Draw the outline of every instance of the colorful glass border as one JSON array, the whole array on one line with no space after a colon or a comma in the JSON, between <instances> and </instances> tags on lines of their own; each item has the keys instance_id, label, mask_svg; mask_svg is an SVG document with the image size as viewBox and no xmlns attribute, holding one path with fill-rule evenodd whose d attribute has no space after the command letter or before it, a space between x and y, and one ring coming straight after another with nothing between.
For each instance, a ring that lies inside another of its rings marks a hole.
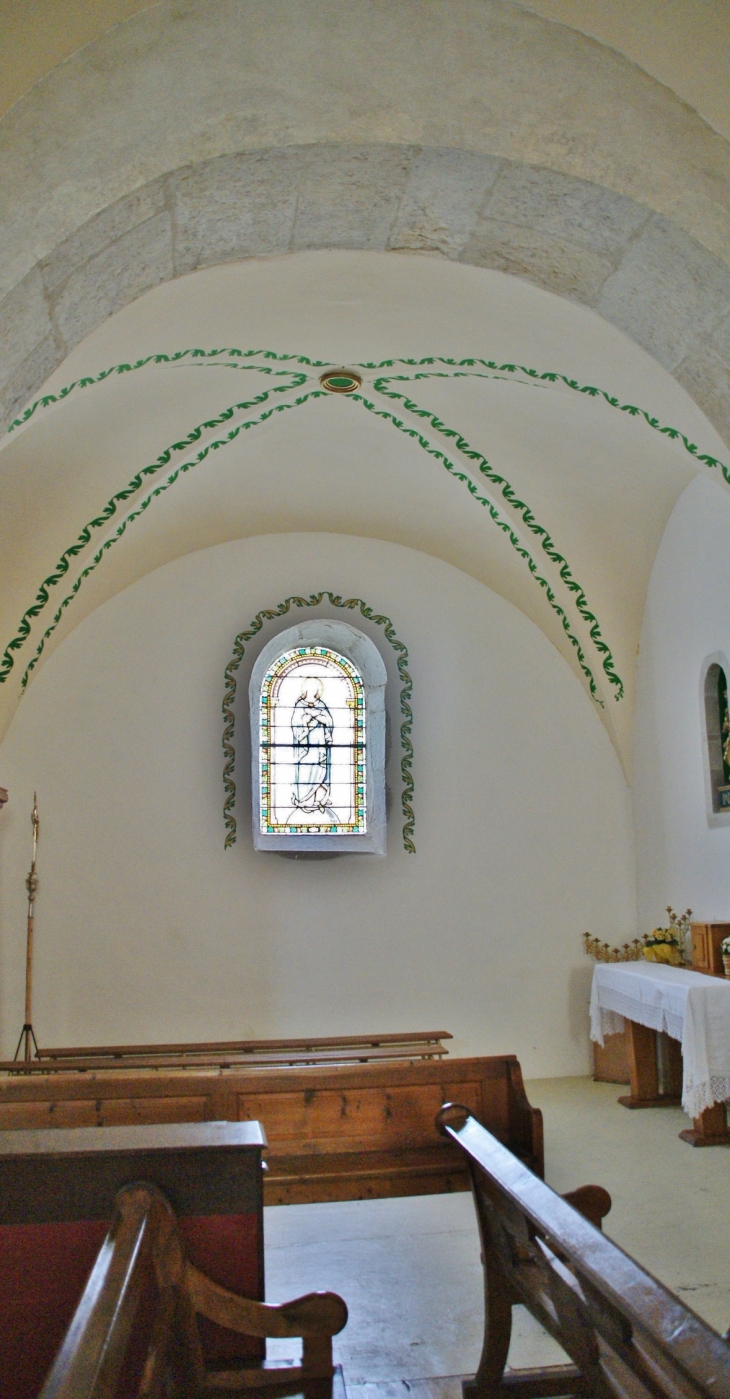
<instances>
[{"instance_id":1,"label":"colorful glass border","mask_svg":"<svg viewBox=\"0 0 730 1399\"><path fill-rule=\"evenodd\" d=\"M315 645L293 647L281 653L267 671L262 682L259 706L259 765L260 829L262 834L275 835L308 836L354 835L365 834L367 829L366 734L366 712L363 680L356 668L347 658L327 647ZM285 668L295 659L308 657L324 659L333 663L345 674L353 686L355 698L355 739L353 747L354 822L328 825L293 826L274 821L271 815L270 740L272 725L273 687Z\"/></svg>"}]
</instances>

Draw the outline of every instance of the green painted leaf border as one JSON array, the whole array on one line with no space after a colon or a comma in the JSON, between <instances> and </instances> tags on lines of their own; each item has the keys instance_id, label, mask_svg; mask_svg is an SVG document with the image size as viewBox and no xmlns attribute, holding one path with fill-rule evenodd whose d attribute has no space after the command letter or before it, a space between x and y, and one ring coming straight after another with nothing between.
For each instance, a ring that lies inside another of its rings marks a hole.
<instances>
[{"instance_id":1,"label":"green painted leaf border","mask_svg":"<svg viewBox=\"0 0 730 1399\"><path fill-rule=\"evenodd\" d=\"M324 390L313 390L293 401L275 404L257 417L239 423L222 438L213 440L198 452L195 457L176 468L165 481L153 489L137 509L127 514L113 534L105 541L79 575L69 593L64 597L21 678L21 688L25 690L31 675L43 652L46 643L57 627L64 613L86 579L98 567L105 555L124 535L128 527L148 509L152 502L174 485L179 478L203 462L211 452L228 445L247 429L261 424L277 413L302 405L311 398L324 396ZM90 537L90 529L99 527L116 512L116 501L136 492L144 476L155 472L168 464L172 450L180 450L192 439L199 437L200 431L196 428L191 437L167 449L156 462L145 468L134 477L128 487L115 495L101 514L85 526L75 544L65 551L55 569L43 582L34 602L25 612L15 636L8 644L0 660L0 684L6 680L14 664L12 653L23 645L31 630L30 619L38 615L50 600L49 588L59 582L68 570L69 560L83 548ZM238 407L249 407L268 399L268 392L249 403ZM226 410L219 421L229 420L232 410ZM202 426L215 426L214 422Z\"/></svg>"},{"instance_id":2,"label":"green painted leaf border","mask_svg":"<svg viewBox=\"0 0 730 1399\"><path fill-rule=\"evenodd\" d=\"M712 468L719 468L726 482L730 486L730 468L714 455L702 452L681 430L663 424L647 410L629 403L622 403L618 397L597 386L582 384L576 379L557 371L542 371L510 361L487 360L479 357L464 357L425 356L419 359L397 357L379 361L358 362L351 367L377 371L401 365L418 370L424 366L442 365L455 370L479 367L500 376L524 374L531 383L562 384L573 392L595 399L600 397L609 406L630 416L642 418L652 429L682 443L686 451L700 463ZM132 372L151 364L176 365L188 358L198 363L225 357L239 361L262 358L280 363L294 363L312 369L325 369L334 367L334 362L312 359L305 355L274 352L270 350L245 350L235 347L206 350L201 348L190 347L182 351L152 353L132 363L125 362L109 367L95 376L84 376L64 387L55 394L45 395L31 402L21 415L10 424L6 431L10 433L27 422L39 407L45 408L63 400L76 388L86 388L102 382L112 375ZM243 363L226 365L230 368L247 368Z\"/></svg>"},{"instance_id":3,"label":"green painted leaf border","mask_svg":"<svg viewBox=\"0 0 730 1399\"><path fill-rule=\"evenodd\" d=\"M250 401L230 406L214 417L197 426L184 438L172 444L152 463L141 469L82 530L74 544L65 550L54 569L41 584L34 602L24 613L16 633L0 658L0 684L5 682L14 666L14 652L21 648L29 636L33 619L39 615L50 601L49 588L55 586L69 569L71 559L83 549L91 539L91 530L101 528L116 512L117 506L140 489L145 478L169 465L172 455L198 440L204 428L213 428L229 420L234 413L267 402L270 393L296 392L309 377L293 369L274 370L268 365L230 365L221 363L219 367L230 367L286 377L290 382L265 391ZM184 474L205 459L211 451L224 447L236 438L241 430L266 421L272 414L324 395L325 390L313 387L293 402L280 403L258 417L238 425L223 438L216 439L170 474L167 480L151 491L138 509L131 511L83 569L68 594L63 598L21 678L21 690L24 691L49 639L84 582L99 565L107 552L123 537L128 527ZM413 438L457 480L465 483L478 503L486 506L493 521L506 536L519 556L524 560L557 616L575 651L579 666L586 676L591 696L601 708L605 702L599 697L593 672L587 662L584 651L551 587L538 571L534 559L490 501L479 495L468 477L457 469L445 454L430 445L423 436L410 430L389 412L378 410L359 394L351 397ZM131 367L141 368L150 363L172 363L169 356L148 356ZM101 382L115 371L109 368L95 379L76 381L82 387ZM552 542L547 531L535 522L534 533L541 534L543 547ZM563 582L572 575L566 561L556 553L565 565L560 574ZM232 351L193 352L203 357L221 354L229 356ZM276 358L275 352L249 351L246 355L255 356L261 353ZM300 362L307 357L287 355L279 358ZM598 623L590 612L595 625L590 635L600 634ZM116 366L117 372L129 372L130 365ZM499 478L512 495L517 498L505 478ZM622 683L618 677L619 692L614 698L621 699L623 692ZM181 360L189 352L178 352L172 359ZM612 654L606 646L609 667L613 664ZM526 517L534 521L531 510L525 505ZM439 420L424 411L424 415L435 424ZM52 395L43 401L45 406L56 400ZM481 458L487 473L491 471L485 458Z\"/></svg>"},{"instance_id":4,"label":"green painted leaf border","mask_svg":"<svg viewBox=\"0 0 730 1399\"><path fill-rule=\"evenodd\" d=\"M405 408L429 420L432 428L456 439L457 444L497 486L531 531L540 537L543 548L558 566L562 581L573 594L577 611L588 625L591 638L602 657L602 666L620 701L624 686L615 669L612 655L602 637L598 620L588 607L584 591L574 578L564 557L555 548L547 530L536 521L526 502L519 501L507 479L494 472L485 458L469 446L456 430L449 429L433 414L386 386L391 383L438 377L499 377L524 374L527 384L560 384L592 399L600 398L613 409L642 419L654 430L680 442L697 462L719 470L730 486L730 469L719 459L702 451L680 430L663 424L646 410L620 401L616 396L556 371L541 371L515 363L471 357L430 356L359 362L357 368L376 371L404 367L416 373L383 375L372 384L375 391L391 398L403 398ZM8 427L8 434L28 421L38 410L66 400L74 389L92 387L115 375L128 374L152 364L182 367L184 363L286 376L291 382L274 386L272 392L287 392L303 386L309 376L301 371L331 368L333 362L313 359L305 355L256 349L190 347L173 353L156 353L108 367L96 375L82 376L57 392L36 398ZM184 440L175 443L133 477L84 528L40 586L33 604L24 612L15 634L0 657L0 684L5 682L14 666L14 652L24 645L31 631L31 622L50 602L49 588L55 586L69 569L71 559L90 542L91 530L102 526L116 511L117 505L141 488L144 477L167 466L172 455L199 438L203 429L219 425L235 412L260 404L268 398L268 391L245 403L233 405L216 418L199 425ZM548 582L537 571L534 560L490 502L477 495L470 480L419 434L414 434L421 447L440 460L453 475L465 483L526 562L570 639L594 700L603 705L582 648ZM107 539L61 603L23 675L21 685L24 690L48 640L82 584L135 519L183 473L199 463L212 450L228 444L248 422L201 452L194 461L185 463L147 497L139 509L129 514L111 538ZM406 433L413 434L391 414L378 413ZM314 389L296 403L323 393ZM264 413L257 421L264 421L271 413Z\"/></svg>"},{"instance_id":5,"label":"green painted leaf border","mask_svg":"<svg viewBox=\"0 0 730 1399\"><path fill-rule=\"evenodd\" d=\"M413 807L414 783L412 768L414 753L412 739L413 713L411 707L413 682L408 670L409 656L407 647L397 636L391 618L374 611L364 600L354 597L343 600L341 596L327 590L305 596L292 595L275 606L259 611L246 628L235 637L232 655L224 673L225 690L222 704L223 726L222 744L224 756L223 778L224 796L223 815L226 832L224 849L232 848L237 838L237 827L235 815L236 787L234 779L235 765L235 714L234 707L237 685L237 674L248 644L262 629L265 623L286 616L292 608L312 608L320 605L326 597L332 607L353 611L358 609L363 618L382 628L384 635L396 654L399 677L401 682L400 705L402 720L400 728L402 757L400 765L402 782L401 804L404 821L402 836L404 850L411 855L417 853L414 842L415 818Z\"/></svg>"},{"instance_id":6,"label":"green painted leaf border","mask_svg":"<svg viewBox=\"0 0 730 1399\"><path fill-rule=\"evenodd\" d=\"M509 482L493 470L482 454L472 448L457 430L447 428L436 416L403 395L389 394L390 398L405 398L404 408L427 419L435 431L454 438L460 451L478 464L481 472L491 481L502 486L502 493L512 507L520 514L526 527L540 538L542 547L552 561L559 565L560 576L567 589L575 595L575 605L581 617L589 626L589 633L602 659L602 667L610 683L617 687L614 697L618 702L625 696L623 681L616 671L612 652L603 638L598 620L588 607L585 592L572 573L566 559L555 547L548 531L536 521L528 505L518 499ZM476 501L487 509L494 523L509 540L516 553L524 559L534 579L543 590L551 608L558 618L575 651L579 665L587 680L592 697L601 708L605 707L598 694L595 677L579 640L571 628L567 615L547 580L538 571L535 561L508 523L487 497L479 495L475 484L448 456L416 430L386 410L378 407L359 393L349 395L349 401L359 401L376 416L389 420L397 429L413 440L429 455L440 461L447 471L466 486Z\"/></svg>"}]
</instances>

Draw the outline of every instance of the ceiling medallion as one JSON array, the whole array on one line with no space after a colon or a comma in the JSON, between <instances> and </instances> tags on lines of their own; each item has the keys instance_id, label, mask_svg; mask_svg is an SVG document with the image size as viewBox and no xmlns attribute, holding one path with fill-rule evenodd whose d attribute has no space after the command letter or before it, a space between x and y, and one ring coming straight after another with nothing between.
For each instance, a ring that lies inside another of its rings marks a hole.
<instances>
[{"instance_id":1,"label":"ceiling medallion","mask_svg":"<svg viewBox=\"0 0 730 1399\"><path fill-rule=\"evenodd\" d=\"M362 378L359 374L346 370L340 369L327 372L320 377L319 382L322 388L331 393L350 394L356 391L362 385Z\"/></svg>"}]
</instances>

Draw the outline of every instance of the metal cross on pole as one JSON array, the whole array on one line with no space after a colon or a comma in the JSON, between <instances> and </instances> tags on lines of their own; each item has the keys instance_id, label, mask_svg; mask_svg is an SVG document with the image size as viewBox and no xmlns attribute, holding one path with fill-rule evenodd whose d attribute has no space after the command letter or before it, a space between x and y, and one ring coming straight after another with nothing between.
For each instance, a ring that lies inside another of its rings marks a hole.
<instances>
[{"instance_id":1,"label":"metal cross on pole","mask_svg":"<svg viewBox=\"0 0 730 1399\"><path fill-rule=\"evenodd\" d=\"M28 1062L32 1059L32 1048L38 1058L38 1048L32 1024L32 978L34 915L34 905L38 882L36 871L36 856L39 827L39 820L37 806L37 796L34 792L34 804L31 817L33 832L33 850L31 867L25 882L28 896L26 958L25 1019L14 1057L15 1062L20 1056L22 1046L24 1060Z\"/></svg>"}]
</instances>

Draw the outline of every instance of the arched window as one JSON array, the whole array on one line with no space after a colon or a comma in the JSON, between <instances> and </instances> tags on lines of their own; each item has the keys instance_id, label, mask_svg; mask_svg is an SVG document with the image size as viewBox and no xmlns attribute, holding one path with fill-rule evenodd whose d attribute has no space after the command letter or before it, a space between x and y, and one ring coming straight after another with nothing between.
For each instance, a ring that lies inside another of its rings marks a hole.
<instances>
[{"instance_id":1,"label":"arched window","mask_svg":"<svg viewBox=\"0 0 730 1399\"><path fill-rule=\"evenodd\" d=\"M261 688L259 749L260 825L263 834L363 834L366 829L366 723L363 679L350 661L325 646L310 645L283 652L266 673Z\"/></svg>"},{"instance_id":2,"label":"arched window","mask_svg":"<svg viewBox=\"0 0 730 1399\"><path fill-rule=\"evenodd\" d=\"M306 622L281 634L263 650L253 669L250 687L252 752L253 836L256 849L385 853L384 749L386 668L376 646L368 637L341 621Z\"/></svg>"},{"instance_id":3,"label":"arched window","mask_svg":"<svg viewBox=\"0 0 730 1399\"><path fill-rule=\"evenodd\" d=\"M726 669L714 660L707 668L704 685L705 714L711 803L713 812L730 812L730 712L728 702L728 687Z\"/></svg>"}]
</instances>

